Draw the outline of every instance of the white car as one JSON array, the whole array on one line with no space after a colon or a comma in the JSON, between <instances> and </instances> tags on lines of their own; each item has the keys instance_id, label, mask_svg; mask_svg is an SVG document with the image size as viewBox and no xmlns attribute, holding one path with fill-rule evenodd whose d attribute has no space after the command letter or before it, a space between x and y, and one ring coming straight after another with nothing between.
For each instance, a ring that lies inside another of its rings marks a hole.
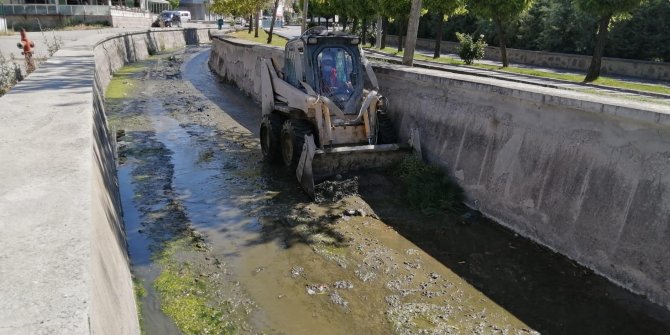
<instances>
[{"instance_id":1,"label":"white car","mask_svg":"<svg viewBox=\"0 0 670 335\"><path fill-rule=\"evenodd\" d=\"M180 14L181 22L190 22L191 20L191 13L188 11L176 11Z\"/></svg>"}]
</instances>

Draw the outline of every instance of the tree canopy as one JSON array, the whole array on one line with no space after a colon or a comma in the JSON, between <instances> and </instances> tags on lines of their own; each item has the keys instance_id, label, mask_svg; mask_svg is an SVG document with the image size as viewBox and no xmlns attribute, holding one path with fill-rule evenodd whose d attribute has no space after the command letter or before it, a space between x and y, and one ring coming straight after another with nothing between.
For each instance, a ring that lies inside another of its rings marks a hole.
<instances>
[{"instance_id":1,"label":"tree canopy","mask_svg":"<svg viewBox=\"0 0 670 335\"><path fill-rule=\"evenodd\" d=\"M520 17L523 12L529 9L534 0L469 0L467 4L469 9L474 13L480 17L492 20L496 27L501 53L503 67L507 67L509 64L507 57L506 46L507 41L506 26Z\"/></svg>"},{"instance_id":2,"label":"tree canopy","mask_svg":"<svg viewBox=\"0 0 670 335\"><path fill-rule=\"evenodd\" d=\"M602 59L612 18L625 14L642 4L643 0L575 0L576 7L583 11L598 17L598 31L597 35L591 63L585 78L584 82L591 82L595 80L599 77L601 64Z\"/></svg>"}]
</instances>

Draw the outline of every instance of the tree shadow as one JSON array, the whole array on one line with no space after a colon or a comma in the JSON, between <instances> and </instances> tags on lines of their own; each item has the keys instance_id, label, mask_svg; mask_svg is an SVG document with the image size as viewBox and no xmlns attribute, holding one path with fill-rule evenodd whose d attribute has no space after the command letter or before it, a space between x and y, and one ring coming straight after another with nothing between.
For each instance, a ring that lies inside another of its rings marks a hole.
<instances>
[{"instance_id":1,"label":"tree shadow","mask_svg":"<svg viewBox=\"0 0 670 335\"><path fill-rule=\"evenodd\" d=\"M666 334L670 326L670 312L648 301L617 286L590 270L549 249L520 236L512 231L472 210L457 214L428 215L407 206L399 182L387 175L361 176L361 193L363 198L381 218L386 223L494 301L534 329L547 334Z\"/></svg>"}]
</instances>

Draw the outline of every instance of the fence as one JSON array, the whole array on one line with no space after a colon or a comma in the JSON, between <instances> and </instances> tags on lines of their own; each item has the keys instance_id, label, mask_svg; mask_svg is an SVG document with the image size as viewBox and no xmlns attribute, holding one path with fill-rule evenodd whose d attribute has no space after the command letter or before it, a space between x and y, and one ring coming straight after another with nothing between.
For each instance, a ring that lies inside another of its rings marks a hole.
<instances>
[{"instance_id":1,"label":"fence","mask_svg":"<svg viewBox=\"0 0 670 335\"><path fill-rule=\"evenodd\" d=\"M109 16L112 9L108 6L90 5L78 5L28 4L6 4L4 5L0 5L0 12L7 16L26 15L53 15L76 16Z\"/></svg>"}]
</instances>

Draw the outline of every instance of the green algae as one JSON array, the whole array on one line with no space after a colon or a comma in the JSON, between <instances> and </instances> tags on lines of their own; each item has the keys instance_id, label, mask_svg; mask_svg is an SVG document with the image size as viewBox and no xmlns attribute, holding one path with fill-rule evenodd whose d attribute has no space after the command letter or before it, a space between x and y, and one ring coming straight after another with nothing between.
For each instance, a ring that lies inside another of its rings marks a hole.
<instances>
[{"instance_id":1,"label":"green algae","mask_svg":"<svg viewBox=\"0 0 670 335\"><path fill-rule=\"evenodd\" d=\"M180 260L182 254L187 253L197 252L197 245L192 237L185 237L165 243L165 249L155 255L155 259L163 268L154 285L161 298L161 310L174 320L179 329L186 334L234 334L237 328L228 317L233 310L229 301L217 301L211 297L218 288L197 270L198 265L188 261Z\"/></svg>"},{"instance_id":2,"label":"green algae","mask_svg":"<svg viewBox=\"0 0 670 335\"><path fill-rule=\"evenodd\" d=\"M143 72L146 68L146 64L142 62L138 62L120 68L114 75L112 80L107 87L105 95L106 99L121 99L129 97L138 87L137 78L139 73Z\"/></svg>"},{"instance_id":3,"label":"green algae","mask_svg":"<svg viewBox=\"0 0 670 335\"><path fill-rule=\"evenodd\" d=\"M146 330L144 328L144 318L142 313L143 307L142 309L142 304L143 298L145 298L148 294L146 290L142 281L136 278L133 278L133 290L135 295L135 299L138 316L140 327L140 331L142 335L146 334Z\"/></svg>"}]
</instances>

